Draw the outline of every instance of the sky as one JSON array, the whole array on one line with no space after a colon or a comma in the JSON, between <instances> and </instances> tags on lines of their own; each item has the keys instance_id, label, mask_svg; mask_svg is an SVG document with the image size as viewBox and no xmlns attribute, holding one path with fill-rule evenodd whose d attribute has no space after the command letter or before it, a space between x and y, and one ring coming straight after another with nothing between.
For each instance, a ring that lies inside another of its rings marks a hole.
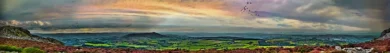
<instances>
[{"instance_id":1,"label":"sky","mask_svg":"<svg viewBox=\"0 0 390 53\"><path fill-rule=\"evenodd\" d=\"M228 33L245 32L274 33L279 32L305 32L328 33L351 32L379 32L390 27L389 9L390 5L387 0L2 0L0 20L0 25L7 25L23 27L35 33L90 33L113 32L224 32Z\"/></svg>"}]
</instances>

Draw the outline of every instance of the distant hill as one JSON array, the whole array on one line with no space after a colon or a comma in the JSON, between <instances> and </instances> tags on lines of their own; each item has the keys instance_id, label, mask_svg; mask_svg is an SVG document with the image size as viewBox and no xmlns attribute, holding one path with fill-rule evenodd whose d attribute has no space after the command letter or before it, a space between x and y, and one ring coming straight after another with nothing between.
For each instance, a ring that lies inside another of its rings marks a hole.
<instances>
[{"instance_id":1,"label":"distant hill","mask_svg":"<svg viewBox=\"0 0 390 53\"><path fill-rule=\"evenodd\" d=\"M375 40L381 40L390 39L390 28L388 29L387 29L382 32L380 37Z\"/></svg>"},{"instance_id":2,"label":"distant hill","mask_svg":"<svg viewBox=\"0 0 390 53\"><path fill-rule=\"evenodd\" d=\"M194 39L200 39L213 40L217 40L226 39L239 40L259 40L261 39L248 38L236 37L222 36L220 37L197 37Z\"/></svg>"},{"instance_id":3,"label":"distant hill","mask_svg":"<svg viewBox=\"0 0 390 53\"><path fill-rule=\"evenodd\" d=\"M55 44L63 44L63 43L55 39L50 38L46 38L40 37L36 35L32 35L29 31L20 27L8 26L4 26L0 27L0 37L5 38L17 39L28 40L40 42L43 42Z\"/></svg>"},{"instance_id":4,"label":"distant hill","mask_svg":"<svg viewBox=\"0 0 390 53\"><path fill-rule=\"evenodd\" d=\"M161 35L161 34L154 32L150 32L152 33L134 33L126 35L120 38L129 38L142 37L155 38L163 37L167 37L169 36Z\"/></svg>"}]
</instances>

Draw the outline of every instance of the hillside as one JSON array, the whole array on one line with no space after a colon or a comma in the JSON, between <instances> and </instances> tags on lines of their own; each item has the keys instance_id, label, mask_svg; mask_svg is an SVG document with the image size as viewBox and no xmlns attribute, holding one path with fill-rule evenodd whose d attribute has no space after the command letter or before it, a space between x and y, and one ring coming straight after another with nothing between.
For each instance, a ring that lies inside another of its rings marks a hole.
<instances>
[{"instance_id":1,"label":"hillside","mask_svg":"<svg viewBox=\"0 0 390 53\"><path fill-rule=\"evenodd\" d=\"M380 51L390 51L390 39L387 39L383 40L376 40L368 42L357 44L353 44L353 46L367 48L376 48L373 50Z\"/></svg>"},{"instance_id":2,"label":"hillside","mask_svg":"<svg viewBox=\"0 0 390 53\"><path fill-rule=\"evenodd\" d=\"M377 39L375 40L382 40L389 39L390 37L390 28L385 30L381 33L381 36Z\"/></svg>"},{"instance_id":3,"label":"hillside","mask_svg":"<svg viewBox=\"0 0 390 53\"><path fill-rule=\"evenodd\" d=\"M110 49L94 48L84 48L80 47L64 46L64 45L48 43L44 42L40 42L28 40L14 39L8 38L4 38L0 37L0 40L8 40L6 41L0 41L0 45L6 45L20 47L20 48L33 47L40 48L42 50L46 51L48 53L59 53L63 52L68 53L99 53L103 52L112 53L129 52L133 51L129 49ZM6 51L8 50L1 50L0 48L0 51ZM3 52L0 52L1 53Z\"/></svg>"},{"instance_id":4,"label":"hillside","mask_svg":"<svg viewBox=\"0 0 390 53\"><path fill-rule=\"evenodd\" d=\"M387 29L382 32L380 37L374 40L368 42L357 44L353 44L353 46L361 47L366 48L375 48L376 51L390 51L390 28L388 29Z\"/></svg>"},{"instance_id":5,"label":"hillside","mask_svg":"<svg viewBox=\"0 0 390 53\"><path fill-rule=\"evenodd\" d=\"M0 28L0 37L4 38L19 39L24 40L28 40L40 42L43 42L55 44L63 44L63 43L55 39L50 38L46 38L40 37L36 35L32 35L29 31L20 27L7 26L3 26L1 27Z\"/></svg>"}]
</instances>

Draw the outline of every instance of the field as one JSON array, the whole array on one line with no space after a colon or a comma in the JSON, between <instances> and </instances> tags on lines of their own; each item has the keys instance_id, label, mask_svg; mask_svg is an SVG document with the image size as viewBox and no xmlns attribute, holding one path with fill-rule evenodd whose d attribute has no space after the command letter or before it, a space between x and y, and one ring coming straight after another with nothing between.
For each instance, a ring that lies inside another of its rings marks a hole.
<instances>
[{"instance_id":1,"label":"field","mask_svg":"<svg viewBox=\"0 0 390 53\"><path fill-rule=\"evenodd\" d=\"M312 52L317 52L322 51L327 52L340 52L335 50L334 49L334 45L345 45L341 47L356 47L354 46L369 48L373 47L380 49L375 49L376 52L387 51L387 48L381 46L388 46L388 44L381 44L384 43L388 43L385 41L373 42L369 44L362 44L354 45L354 41L364 41L364 38L358 36L354 36L336 37L339 38L349 38L344 40L349 40L347 41L343 41L343 39L330 39L325 37L317 38L310 38L311 36L304 36L304 38L296 38L301 36L279 37L273 37L266 39L257 38L237 37L220 36L218 37L199 37L177 36L162 36L158 34L142 34L146 36L137 36L137 34L126 35L122 36L104 36L102 37L91 35L80 36L78 37L65 36L62 34L57 36L64 39L54 37L57 35L50 35L45 37L51 36L65 43L65 45L56 45L39 42L30 41L26 40L17 40L13 39L3 38L1 39L9 41L0 41L1 45L10 45L22 48L35 47L40 49L36 50L41 50L47 52L89 52L93 53L100 52L112 52L121 53L125 52L138 53L244 53L277 53L288 53L295 52L293 53ZM361 40L355 40L353 39L360 39ZM376 45L378 46L371 46Z\"/></svg>"},{"instance_id":2,"label":"field","mask_svg":"<svg viewBox=\"0 0 390 53\"><path fill-rule=\"evenodd\" d=\"M293 48L296 46L301 46L305 45L314 46L324 46L328 44L320 41L296 41L298 42L284 40L274 41L279 39L271 40L267 40L266 42L262 42L258 40L182 40L178 41L172 40L157 40L151 39L149 40L140 40L133 42L125 42L127 41L120 42L107 42L109 43L101 42L87 42L78 46L83 47L87 47L114 48L132 48L137 49L156 50L169 50L176 49L195 50L215 49L219 50L230 49L236 49L245 48L249 49L264 48L275 48L280 47L289 48ZM340 42L337 44L342 45L346 45L346 43L344 42ZM264 44L268 44L269 45L264 45Z\"/></svg>"},{"instance_id":3,"label":"field","mask_svg":"<svg viewBox=\"0 0 390 53\"><path fill-rule=\"evenodd\" d=\"M268 38L248 38L253 36L244 37L219 36L213 37L195 37L187 36L167 35L163 35L156 33L152 33L150 34L138 34L126 35L119 36L116 34L103 34L108 36L105 36L100 37L98 36L94 36L94 34L60 34L61 35L55 34L46 35L44 34L43 36L54 38L58 37L62 37L60 38L56 38L63 42L68 46L80 47L95 48L127 48L141 50L171 50L180 49L193 51L202 50L214 49L219 50L245 49L268 48L277 48L281 47L286 48L293 48L297 46L327 46L344 45L358 43L368 41L370 37L360 36L343 36L339 37L331 36L325 36L321 38L319 38L315 36L310 36L304 35L300 36L296 35L290 35L289 37L285 36L271 36ZM74 36L78 36L79 37L73 38L67 38L67 36L65 35L69 35L70 37ZM344 40L340 38L347 38L350 40ZM142 35L143 36L138 36L138 35ZM90 37L94 37L95 38L90 38Z\"/></svg>"}]
</instances>

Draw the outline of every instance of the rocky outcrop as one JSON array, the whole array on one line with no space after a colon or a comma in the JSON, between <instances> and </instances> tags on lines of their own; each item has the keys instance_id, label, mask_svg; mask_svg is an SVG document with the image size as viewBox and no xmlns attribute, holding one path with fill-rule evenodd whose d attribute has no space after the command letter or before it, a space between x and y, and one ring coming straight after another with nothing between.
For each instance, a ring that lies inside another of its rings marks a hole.
<instances>
[{"instance_id":1,"label":"rocky outcrop","mask_svg":"<svg viewBox=\"0 0 390 53\"><path fill-rule=\"evenodd\" d=\"M53 44L63 44L63 43L55 39L50 38L46 38L40 37L36 35L32 35L29 31L20 27L7 26L4 26L0 27L0 37L5 38L17 39L28 40L40 42L52 43Z\"/></svg>"},{"instance_id":2,"label":"rocky outcrop","mask_svg":"<svg viewBox=\"0 0 390 53\"><path fill-rule=\"evenodd\" d=\"M390 39L390 28L385 30L381 33L381 36L376 40L381 40Z\"/></svg>"}]
</instances>

